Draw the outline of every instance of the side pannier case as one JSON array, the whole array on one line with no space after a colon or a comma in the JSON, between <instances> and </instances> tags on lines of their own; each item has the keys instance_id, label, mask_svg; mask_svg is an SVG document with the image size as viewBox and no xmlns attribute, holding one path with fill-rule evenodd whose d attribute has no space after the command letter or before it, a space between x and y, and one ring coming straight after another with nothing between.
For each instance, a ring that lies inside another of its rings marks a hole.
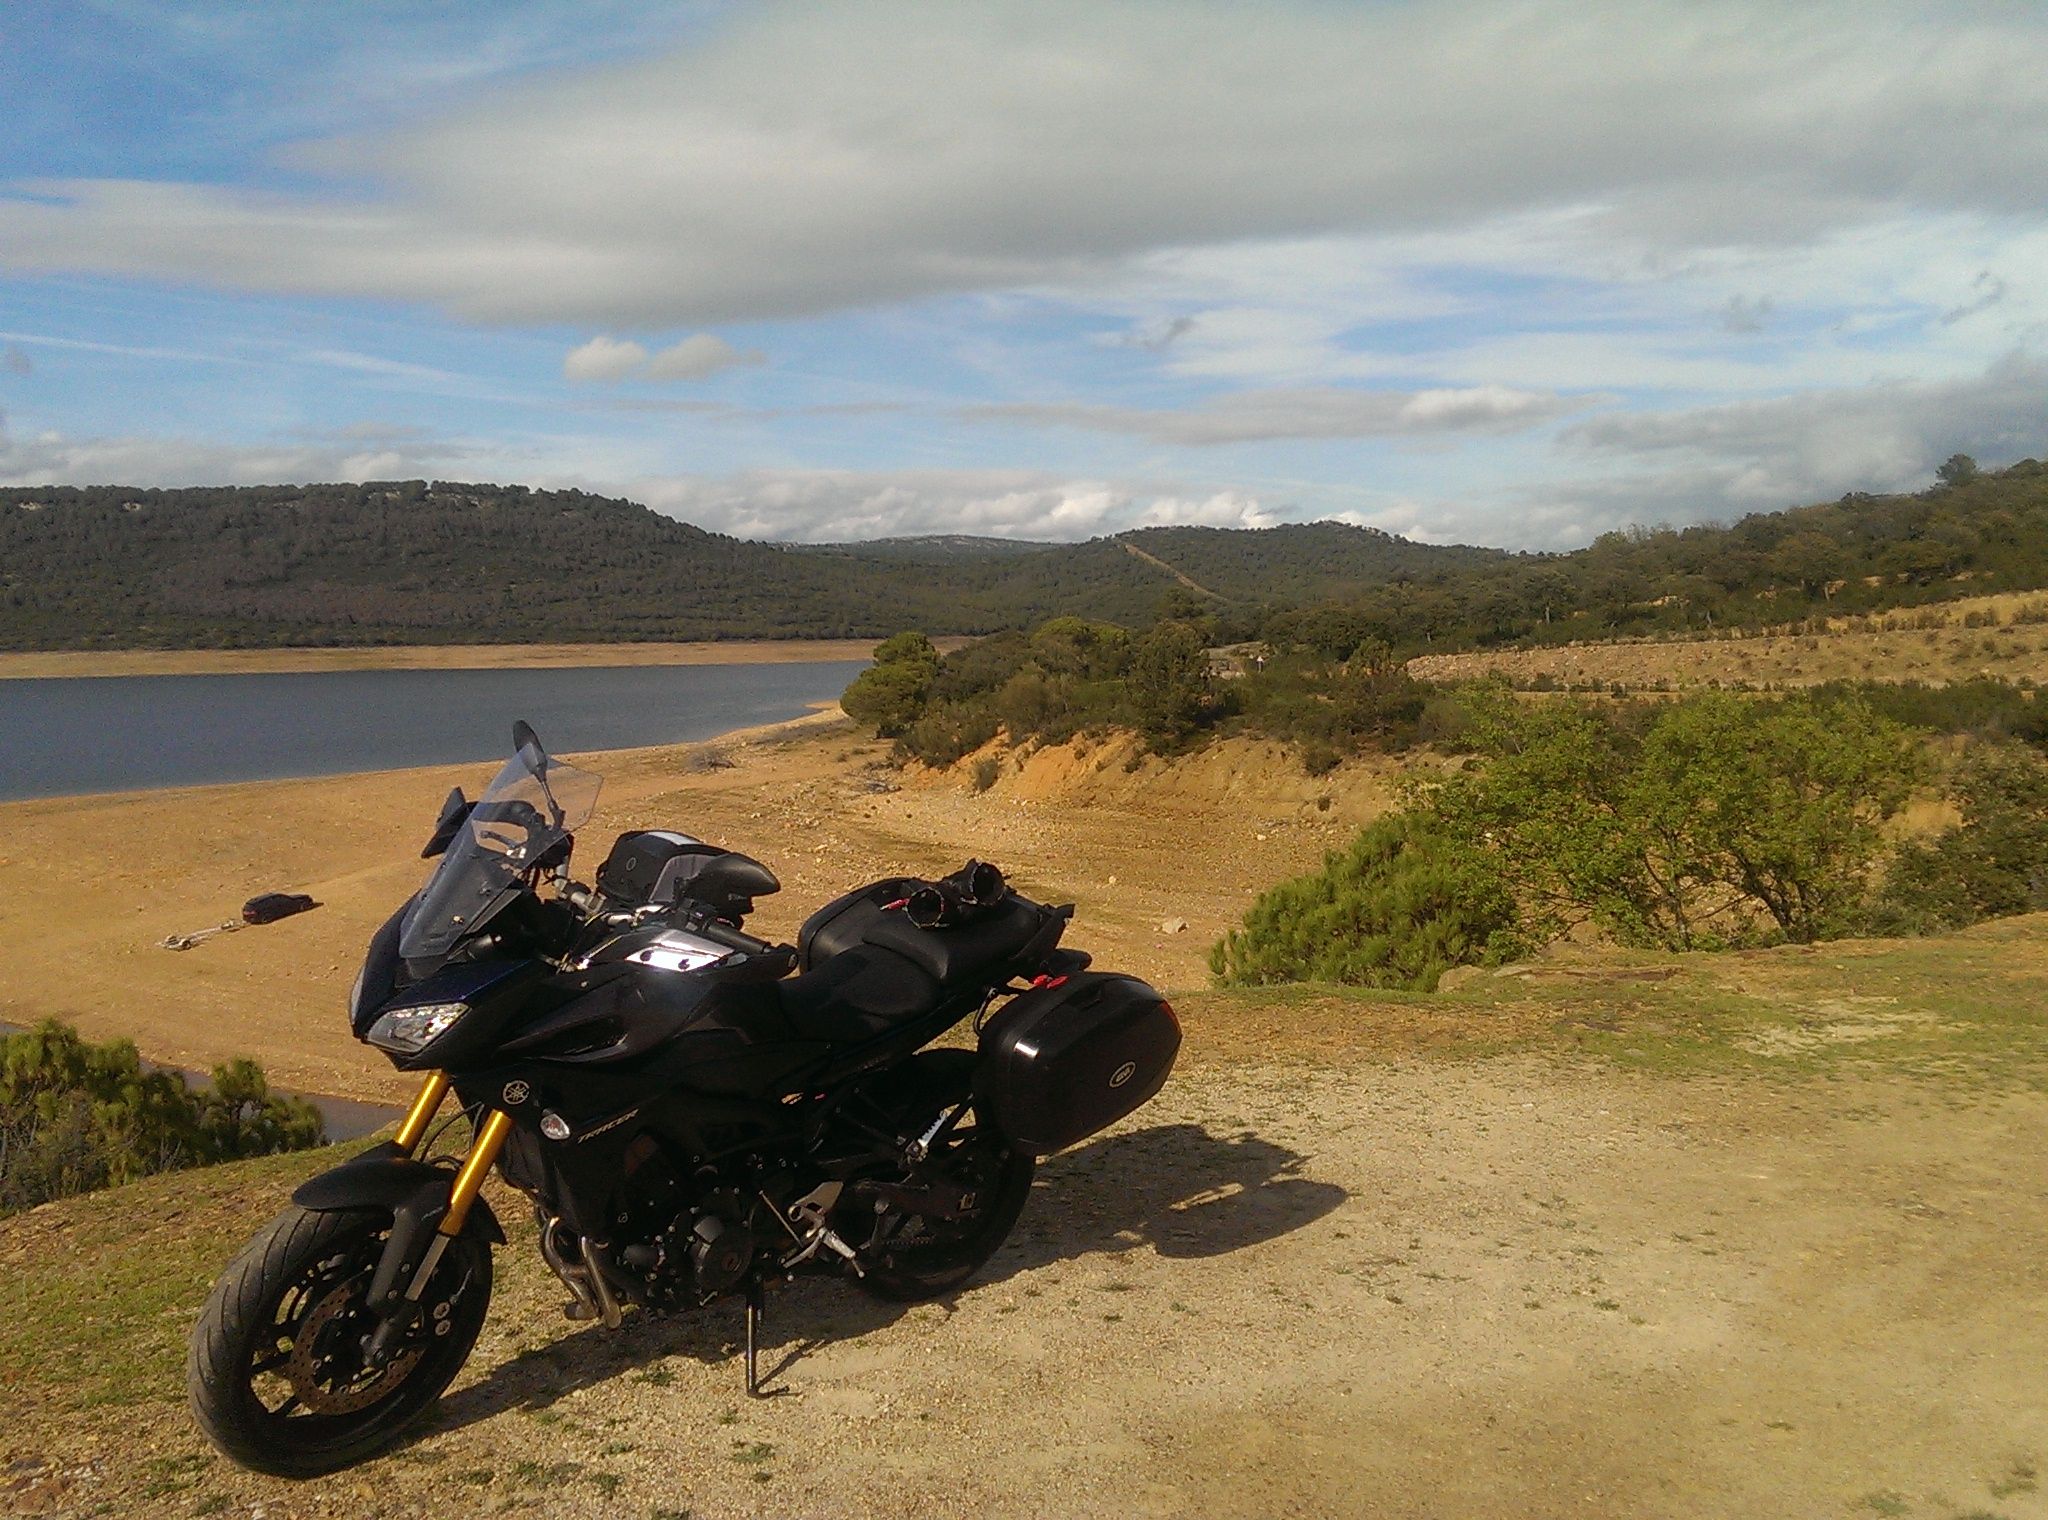
<instances>
[{"instance_id":1,"label":"side pannier case","mask_svg":"<svg viewBox=\"0 0 2048 1520\"><path fill-rule=\"evenodd\" d=\"M1044 1156L1065 1148L1127 1116L1158 1093L1170 1073L1182 1036L1170 1004L1153 988L1133 976L1084 971L1015 997L983 1028L974 1085L980 1109L1012 1144Z\"/></svg>"}]
</instances>

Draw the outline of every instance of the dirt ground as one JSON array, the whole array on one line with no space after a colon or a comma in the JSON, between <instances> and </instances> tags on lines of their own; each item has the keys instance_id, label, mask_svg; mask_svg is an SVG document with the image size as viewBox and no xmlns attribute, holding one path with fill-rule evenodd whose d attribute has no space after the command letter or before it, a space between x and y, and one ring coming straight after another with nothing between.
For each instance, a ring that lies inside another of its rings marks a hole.
<instances>
[{"instance_id":1,"label":"dirt ground","mask_svg":"<svg viewBox=\"0 0 2048 1520\"><path fill-rule=\"evenodd\" d=\"M464 1513L566 1516L1844 1516L2027 1517L2048 1514L2036 1477L2048 1445L2041 1367L2048 1348L2048 1101L2037 1090L1942 1087L1922 1080L1828 1082L1634 1075L1521 1056L1467 1062L1409 1055L1334 1066L1281 1052L1261 1063L1192 1061L1157 1102L1117 1131L1047 1163L1019 1231L982 1278L948 1302L898 1310L834 1284L796 1284L771 1300L769 1365L781 1397L743 1398L736 1309L580 1331L558 1318L560 1292L531 1260L530 1229L516 1229L485 1338L430 1434L392 1456L339 1477L298 1485L248 1477L207 1452L177 1403L175 1373L142 1405L51 1418L0 1390L0 1509L39 1515L403 1516ZM11 1270L73 1250L84 1200L0 1224L0 1257ZM221 1215L245 1228L276 1204L276 1184L188 1200L157 1228L182 1232ZM124 1215L154 1220L191 1180L145 1183ZM180 1337L198 1288L162 1331Z\"/></svg>"},{"instance_id":2,"label":"dirt ground","mask_svg":"<svg viewBox=\"0 0 2048 1520\"><path fill-rule=\"evenodd\" d=\"M902 1310L835 1283L797 1283L771 1300L768 1361L781 1397L743 1397L736 1307L605 1331L568 1325L513 1198L495 1195L513 1236L480 1350L420 1440L357 1471L298 1486L247 1476L210 1453L181 1408L182 1340L213 1275L288 1192L299 1157L169 1176L0 1221L0 1381L0 1511L34 1515L793 1517L1639 1516L2048 1517L2038 1469L2048 1458L2048 1099L2037 1030L2048 979L2048 920L2016 920L1942 942L1866 942L1717 957L1582 957L1475 979L1439 997L1292 992L1184 995L1184 1063L1160 1099L1105 1136L1047 1162L1019 1230L982 1277L949 1301ZM404 1088L344 1031L340 1003L365 937L418 878L417 842L448 784L478 785L488 766L7 806L0 876L0 1020L55 1013L188 1065L246 1051L288 1085L380 1097ZM1074 940L1178 993L1201 985L1206 947L1262 885L1306 866L1389 800L1390 778L1367 768L1310 781L1269 746L1227 745L1170 772L1115 745L1040 751L975 795L962 774L904 775L830 716L704 746L611 755L595 837L654 822L686 827L769 860L786 883L757 926L784 935L826 895L885 871L945 868L972 852L1003 862L1025 888L1080 903ZM313 890L320 911L173 954L153 941L221 918L263 887Z\"/></svg>"},{"instance_id":3,"label":"dirt ground","mask_svg":"<svg viewBox=\"0 0 2048 1520\"><path fill-rule=\"evenodd\" d=\"M0 653L0 679L389 669L522 668L649 665L740 664L867 659L872 652L873 640L735 640L659 643L442 645L315 648L36 651ZM963 643L965 639L936 640L943 649Z\"/></svg>"},{"instance_id":4,"label":"dirt ground","mask_svg":"<svg viewBox=\"0 0 2048 1520\"><path fill-rule=\"evenodd\" d=\"M1717 639L1650 639L1597 642L1419 657L1408 668L1419 680L1459 681L1500 673L1520 684L1543 678L1561 685L1692 686L1706 683L1803 686L1831 680L1915 680L1935 685L1987 675L2010 681L2048 681L2048 600L2035 593L2010 593L1970 598L1894 613L1831 619L1827 634L1772 632Z\"/></svg>"},{"instance_id":5,"label":"dirt ground","mask_svg":"<svg viewBox=\"0 0 2048 1520\"><path fill-rule=\"evenodd\" d=\"M230 1055L252 1055L281 1087L373 1099L403 1098L410 1086L347 1034L343 1001L370 935L422 880L418 850L450 785L480 790L495 767L480 765L0 804L0 1022L23 1024L56 1015L94 1037L131 1036L148 1058L202 1070ZM1363 765L1311 782L1276 746L1234 741L1172 772L1155 760L1130 768L1126 744L1042 752L977 796L963 773L906 776L885 764L886 751L830 713L705 744L585 757L606 778L596 820L580 834L579 875L587 881L613 836L626 828L676 827L761 858L784 883L748 927L767 936L793 936L807 913L841 891L888 874L950 871L971 855L1002 864L1022 890L1080 906L1068 941L1173 990L1205 983L1207 948L1266 885L1311 866L1389 799L1385 776ZM299 917L219 936L181 953L158 948L163 939L235 918L244 899L266 890L307 891L323 906Z\"/></svg>"}]
</instances>

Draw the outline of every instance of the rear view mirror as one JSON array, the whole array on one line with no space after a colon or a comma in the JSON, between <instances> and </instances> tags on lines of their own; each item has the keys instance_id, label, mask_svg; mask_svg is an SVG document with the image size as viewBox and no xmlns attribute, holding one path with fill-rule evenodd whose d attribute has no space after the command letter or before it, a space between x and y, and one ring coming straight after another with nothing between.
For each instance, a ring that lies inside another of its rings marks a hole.
<instances>
[{"instance_id":1,"label":"rear view mirror","mask_svg":"<svg viewBox=\"0 0 2048 1520\"><path fill-rule=\"evenodd\" d=\"M475 805L467 800L459 786L452 790L442 806L433 832L421 853L421 858L429 859L444 853L469 817Z\"/></svg>"}]
</instances>

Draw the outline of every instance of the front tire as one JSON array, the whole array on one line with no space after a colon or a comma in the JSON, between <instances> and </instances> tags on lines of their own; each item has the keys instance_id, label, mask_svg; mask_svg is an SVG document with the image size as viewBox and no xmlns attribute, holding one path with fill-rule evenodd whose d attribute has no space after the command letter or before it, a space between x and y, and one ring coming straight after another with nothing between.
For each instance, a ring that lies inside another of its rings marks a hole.
<instances>
[{"instance_id":1,"label":"front tire","mask_svg":"<svg viewBox=\"0 0 2048 1520\"><path fill-rule=\"evenodd\" d=\"M485 1242L465 1235L449 1244L424 1294L424 1335L380 1370L363 1367L359 1342L377 1323L363 1299L392 1223L388 1210L310 1211L291 1207L251 1242L217 1282L193 1331L187 1367L188 1397L195 1420L219 1449L243 1467L280 1476L307 1478L350 1465L389 1446L433 1404L469 1356L487 1311L491 1288L491 1253Z\"/></svg>"}]
</instances>

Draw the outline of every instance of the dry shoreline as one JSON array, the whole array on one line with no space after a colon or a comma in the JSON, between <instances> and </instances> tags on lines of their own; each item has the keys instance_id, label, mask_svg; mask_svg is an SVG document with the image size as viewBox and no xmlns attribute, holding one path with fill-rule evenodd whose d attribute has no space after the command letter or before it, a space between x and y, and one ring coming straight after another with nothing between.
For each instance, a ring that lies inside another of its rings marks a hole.
<instances>
[{"instance_id":1,"label":"dry shoreline","mask_svg":"<svg viewBox=\"0 0 2048 1520\"><path fill-rule=\"evenodd\" d=\"M491 669L790 663L869 659L875 639L750 640L649 643L477 644L321 648L74 650L0 653L0 679L266 673L415 669ZM957 647L964 639L935 640L943 648Z\"/></svg>"},{"instance_id":2,"label":"dry shoreline","mask_svg":"<svg viewBox=\"0 0 2048 1520\"><path fill-rule=\"evenodd\" d=\"M93 1038L125 1037L158 1063L203 1071L229 1055L255 1058L278 1087L376 1102L403 1101L413 1084L349 1036L341 1007L369 936L421 882L420 839L451 784L475 791L491 770L488 763L0 803L0 937L11 947L0 977L0 1021L24 1026L54 1016ZM781 876L783 892L765 899L750 926L767 937L791 937L812 908L854 885L896 873L940 874L972 856L1000 862L1024 892L1080 908L1071 940L1111 965L1180 991L1207 984L1207 948L1270 883L1308 868L1392 795L1374 776L1308 778L1277 747L1230 740L1199 760L1129 766L1124 746L1056 747L1006 761L998 785L977 795L961 773L907 774L888 764L888 744L861 736L835 709L691 744L575 756L606 781L576 865L585 880L619 830L675 826L760 858ZM270 889L309 892L320 909L171 953L160 941L233 918L246 898ZM1317 794L1335 785L1336 805L1319 808Z\"/></svg>"}]
</instances>

